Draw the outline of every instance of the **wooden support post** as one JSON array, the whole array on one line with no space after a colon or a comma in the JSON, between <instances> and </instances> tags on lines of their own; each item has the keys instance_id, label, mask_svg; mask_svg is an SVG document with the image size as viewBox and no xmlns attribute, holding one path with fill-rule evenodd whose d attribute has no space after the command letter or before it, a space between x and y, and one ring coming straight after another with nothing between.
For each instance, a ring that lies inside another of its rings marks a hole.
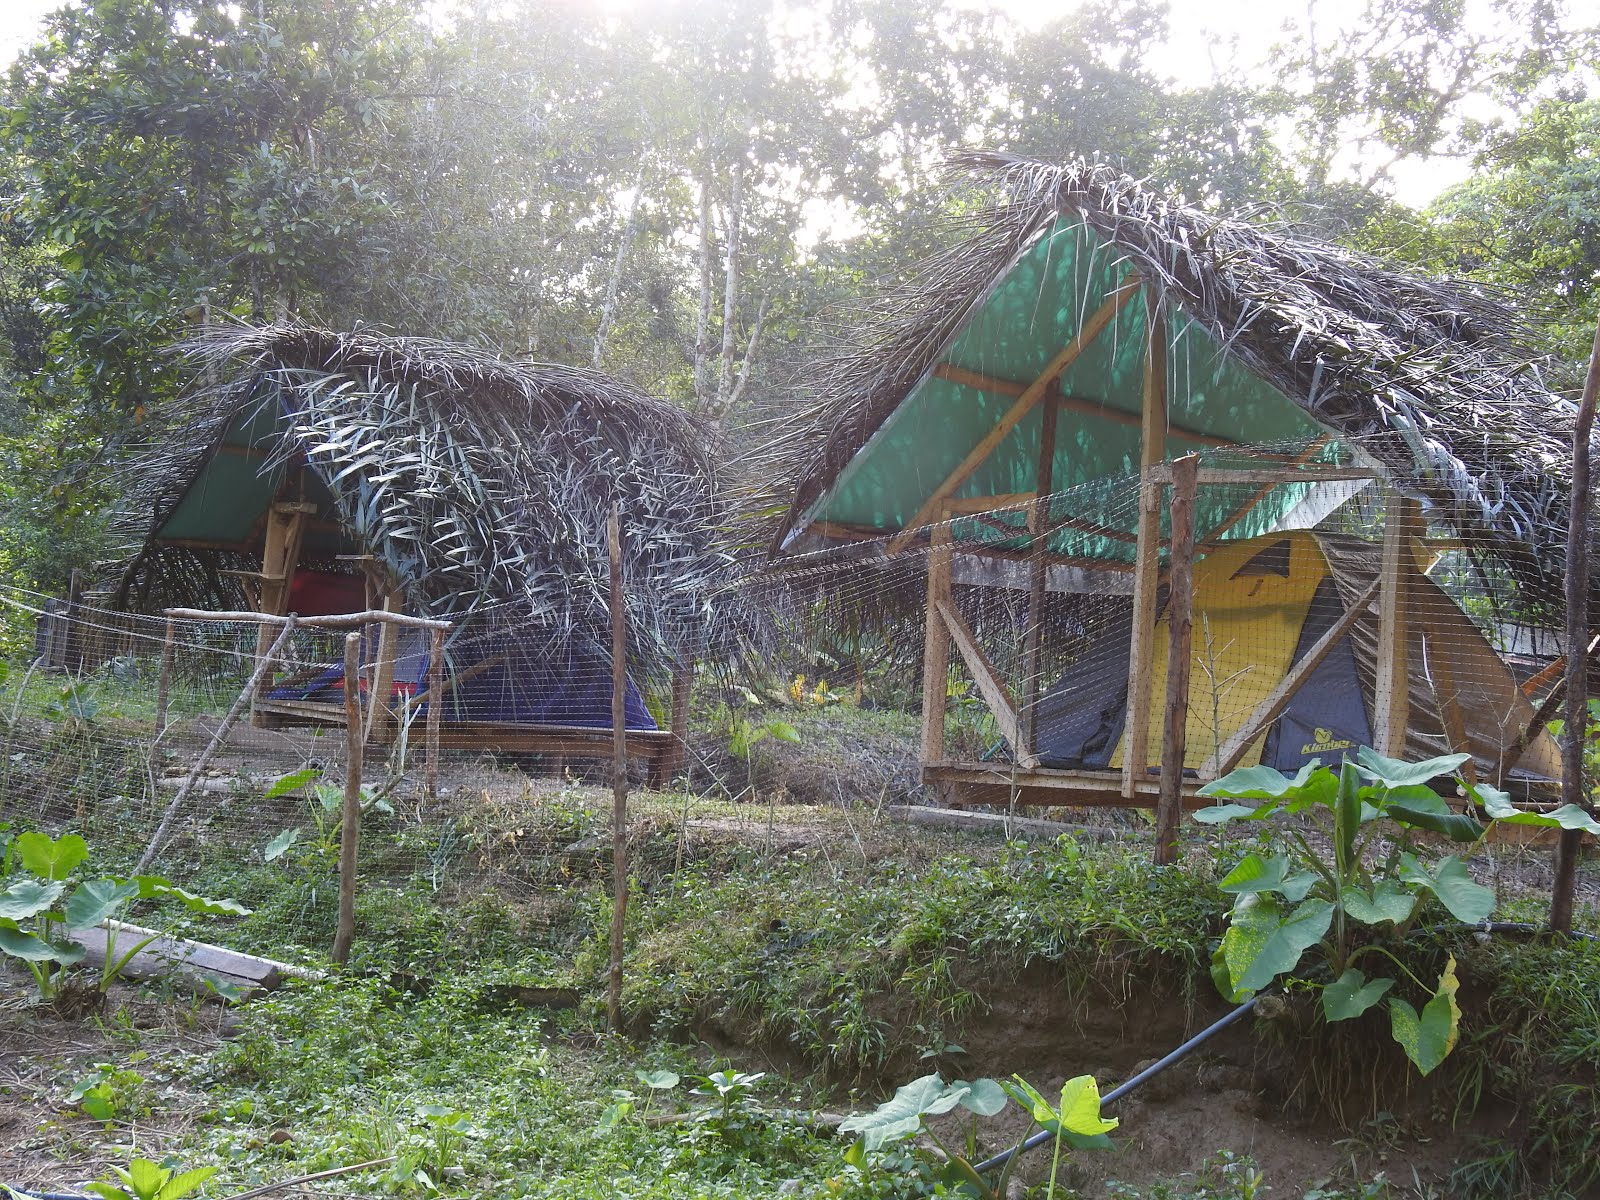
<instances>
[{"instance_id":1,"label":"wooden support post","mask_svg":"<svg viewBox=\"0 0 1600 1200\"><path fill-rule=\"evenodd\" d=\"M167 617L165 623L165 630L161 656L154 728L154 738L158 740L165 732L168 724L168 714L175 645L176 626L173 618Z\"/></svg>"},{"instance_id":2,"label":"wooden support post","mask_svg":"<svg viewBox=\"0 0 1600 1200\"><path fill-rule=\"evenodd\" d=\"M332 953L333 960L340 965L347 963L355 932L355 902L361 815L361 789L364 753L364 742L358 688L350 687L350 681L358 676L361 634L353 632L346 635L344 648L346 743L346 765L342 803L338 906L336 933Z\"/></svg>"},{"instance_id":3,"label":"wooden support post","mask_svg":"<svg viewBox=\"0 0 1600 1200\"><path fill-rule=\"evenodd\" d=\"M1122 795L1130 800L1148 765L1149 710L1152 690L1151 665L1159 574L1160 506L1164 485L1156 481L1155 468L1165 458L1167 355L1165 323L1154 295L1147 289L1147 351L1145 360L1141 430L1141 472L1130 651L1127 713L1124 726Z\"/></svg>"},{"instance_id":4,"label":"wooden support post","mask_svg":"<svg viewBox=\"0 0 1600 1200\"><path fill-rule=\"evenodd\" d=\"M1390 488L1386 490L1384 539L1381 561L1380 616L1374 697L1374 736L1378 753L1391 758L1403 758L1409 714L1409 600L1416 574L1411 541L1423 531L1419 504Z\"/></svg>"},{"instance_id":5,"label":"wooden support post","mask_svg":"<svg viewBox=\"0 0 1600 1200\"><path fill-rule=\"evenodd\" d=\"M671 681L669 724L671 739L654 764L652 786L663 788L669 786L674 778L682 771L687 761L688 731L695 667L690 661L675 667Z\"/></svg>"},{"instance_id":6,"label":"wooden support post","mask_svg":"<svg viewBox=\"0 0 1600 1200\"><path fill-rule=\"evenodd\" d=\"M952 563L951 531L949 525L942 522L931 529L928 556L922 710L921 757L924 767L943 761L950 646L948 629L939 612L939 603L951 599Z\"/></svg>"},{"instance_id":7,"label":"wooden support post","mask_svg":"<svg viewBox=\"0 0 1600 1200\"><path fill-rule=\"evenodd\" d=\"M424 798L431 804L437 801L441 747L440 740L444 699L444 663L445 631L440 629L431 631L426 694L428 698L425 719L426 743L426 758L424 782Z\"/></svg>"},{"instance_id":8,"label":"wooden support post","mask_svg":"<svg viewBox=\"0 0 1600 1200\"><path fill-rule=\"evenodd\" d=\"M1562 799L1592 813L1591 794L1584 770L1588 718L1587 647L1590 635L1589 604L1590 585L1588 555L1591 499L1592 437L1597 401L1600 397L1600 324L1597 328L1574 428L1565 590L1567 612L1565 646L1568 663L1565 688ZM1553 931L1571 931L1575 898L1576 869L1582 843L1581 831L1563 830L1559 836L1555 856L1550 923Z\"/></svg>"},{"instance_id":9,"label":"wooden support post","mask_svg":"<svg viewBox=\"0 0 1600 1200\"><path fill-rule=\"evenodd\" d=\"M613 849L613 897L607 1010L610 1027L618 1033L622 1029L621 993L623 974L623 947L628 886L627 870L628 802L626 724L626 617L622 575L620 509L614 503L608 524L608 548L610 563L610 605L612 644L612 692L613 762L612 773L613 795L612 831Z\"/></svg>"},{"instance_id":10,"label":"wooden support post","mask_svg":"<svg viewBox=\"0 0 1600 1200\"><path fill-rule=\"evenodd\" d=\"M1432 681L1449 749L1452 753L1471 753L1460 696L1460 684L1451 646L1433 622L1425 617L1422 623L1427 667ZM1477 784L1477 767L1471 757L1460 768L1461 778L1469 785Z\"/></svg>"},{"instance_id":11,"label":"wooden support post","mask_svg":"<svg viewBox=\"0 0 1600 1200\"><path fill-rule=\"evenodd\" d=\"M1171 550L1168 605L1169 645L1159 797L1156 812L1156 864L1169 865L1176 860L1182 800L1192 641L1193 566L1198 457L1189 454L1173 462L1170 528Z\"/></svg>"},{"instance_id":12,"label":"wooden support post","mask_svg":"<svg viewBox=\"0 0 1600 1200\"><path fill-rule=\"evenodd\" d=\"M1045 614L1048 601L1048 551L1046 530L1049 523L1049 497L1053 490L1053 470L1056 444L1058 405L1049 402L1041 409L1041 433L1037 459L1035 499L1029 510L1028 529L1031 537L1029 569L1029 599L1023 650L1024 676L1023 681L1021 746L1018 751L1036 757L1038 753L1038 709L1042 686Z\"/></svg>"},{"instance_id":13,"label":"wooden support post","mask_svg":"<svg viewBox=\"0 0 1600 1200\"><path fill-rule=\"evenodd\" d=\"M983 699L1019 765L1030 769L1038 765L1038 760L1029 750L1023 739L1021 723L1016 708L993 666L978 644L976 637L950 598L938 601L938 610L948 634L966 665Z\"/></svg>"},{"instance_id":14,"label":"wooden support post","mask_svg":"<svg viewBox=\"0 0 1600 1200\"><path fill-rule=\"evenodd\" d=\"M366 718L366 735L368 740L385 743L394 738L396 721L392 697L400 627L393 623L380 623L373 667L373 679ZM403 604L403 594L397 590L390 590L385 597L383 612L396 612Z\"/></svg>"},{"instance_id":15,"label":"wooden support post","mask_svg":"<svg viewBox=\"0 0 1600 1200\"><path fill-rule=\"evenodd\" d=\"M62 651L61 666L68 671L81 671L84 666L85 641L81 618L83 586L81 569L75 568L71 571L66 605Z\"/></svg>"},{"instance_id":16,"label":"wooden support post","mask_svg":"<svg viewBox=\"0 0 1600 1200\"><path fill-rule=\"evenodd\" d=\"M306 518L316 510L316 506L308 502L273 503L267 513L262 564L256 599L259 611L280 617L287 611L290 584L298 560ZM269 626L263 625L258 630L256 657L260 660L275 637ZM259 695L252 697L252 724L261 725L264 718L253 710ZM270 672L261 678L263 688L271 682Z\"/></svg>"}]
</instances>

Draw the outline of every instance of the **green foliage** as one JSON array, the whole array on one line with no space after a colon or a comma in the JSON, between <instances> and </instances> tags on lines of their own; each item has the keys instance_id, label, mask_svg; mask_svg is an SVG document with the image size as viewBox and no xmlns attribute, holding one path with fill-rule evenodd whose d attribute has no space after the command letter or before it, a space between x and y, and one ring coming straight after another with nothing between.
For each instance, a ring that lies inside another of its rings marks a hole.
<instances>
[{"instance_id":1,"label":"green foliage","mask_svg":"<svg viewBox=\"0 0 1600 1200\"><path fill-rule=\"evenodd\" d=\"M1223 800L1257 800L1258 805L1225 804L1196 813L1201 824L1300 818L1318 829L1329 850L1320 850L1293 824L1286 829L1287 850L1279 855L1248 854L1218 885L1236 897L1231 919L1213 960L1213 975L1222 994L1237 1002L1296 972L1306 951L1318 946L1327 978L1296 981L1321 990L1323 1016L1329 1023L1354 1019L1386 1002L1394 1039L1423 1076L1436 1069L1457 1043L1460 1017L1455 958L1451 958L1431 989L1407 967L1403 943L1425 901L1434 901L1458 921L1471 924L1486 920L1495 908L1494 892L1473 880L1463 861L1453 854L1425 861L1412 838L1420 830L1475 844L1485 829L1473 816L1453 812L1429 783L1462 767L1468 755L1451 755L1413 764L1387 759L1364 747L1337 774L1313 760L1291 777L1261 765L1235 771L1202 789L1201 794ZM1517 811L1503 792L1452 777L1492 818L1558 827L1565 820L1596 833L1600 826L1580 812L1544 815ZM1400 981L1386 974L1370 978L1355 963L1376 954L1429 997L1420 1011L1393 990ZM1383 858L1377 858L1380 836L1388 846Z\"/></svg>"},{"instance_id":2,"label":"green foliage","mask_svg":"<svg viewBox=\"0 0 1600 1200\"><path fill-rule=\"evenodd\" d=\"M82 961L88 951L74 936L106 922L105 955L95 989L103 995L135 955L159 935L145 937L130 948L119 947L119 929L114 919L127 905L138 900L173 899L188 911L210 915L247 916L249 911L233 900L211 900L188 891L157 875L83 880L69 890L67 879L89 858L88 846L81 836L69 833L55 839L37 831L27 831L9 840L0 864L0 883L10 880L0 898L0 952L21 962L33 976L40 1001L55 1000L67 978L66 969Z\"/></svg>"},{"instance_id":3,"label":"green foliage","mask_svg":"<svg viewBox=\"0 0 1600 1200\"><path fill-rule=\"evenodd\" d=\"M304 802L309 824L288 827L275 836L263 847L262 856L267 863L278 859L299 843L309 830L313 837L308 849L312 857L327 860L337 856L343 824L343 787L321 781L323 773L319 767L307 767L280 777L265 792L265 799L275 799L308 788L310 793ZM394 810L388 799L362 786L360 808L363 815L371 811L391 816Z\"/></svg>"},{"instance_id":4,"label":"green foliage","mask_svg":"<svg viewBox=\"0 0 1600 1200\"><path fill-rule=\"evenodd\" d=\"M197 1192L218 1169L214 1167L202 1167L180 1173L136 1156L130 1162L128 1168L112 1167L114 1179L93 1182L87 1185L94 1194L108 1200L178 1200Z\"/></svg>"}]
</instances>

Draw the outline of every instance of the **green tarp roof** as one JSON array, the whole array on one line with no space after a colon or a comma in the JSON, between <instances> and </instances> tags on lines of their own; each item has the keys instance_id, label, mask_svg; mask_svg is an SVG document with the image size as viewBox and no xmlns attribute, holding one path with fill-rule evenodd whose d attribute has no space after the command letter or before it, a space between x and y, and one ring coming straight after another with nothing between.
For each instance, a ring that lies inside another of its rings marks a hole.
<instances>
[{"instance_id":1,"label":"green tarp roof","mask_svg":"<svg viewBox=\"0 0 1600 1200\"><path fill-rule=\"evenodd\" d=\"M1064 218L1024 253L938 358L939 363L1023 386L1034 381L1129 273L1119 255L1081 222ZM930 373L916 385L810 509L808 519L889 534L904 528L936 489L1015 403L1015 397L957 383ZM1254 446L1309 444L1325 434L1298 406L1225 353L1210 334L1181 312L1168 313L1168 415L1171 425ZM1107 500L1139 470L1139 428L1132 423L1062 409L1058 417L1051 492L1075 492L1055 505L1051 518L1086 515L1131 535L1137 525L1132 503L1098 504L1099 512L1073 512L1105 490ZM1142 408L1146 331L1145 295L1141 290L1059 379L1062 394L1135 418ZM957 498L1037 492L1042 406L1037 406L1000 443L955 494ZM1307 485L1281 486L1224 534L1231 539L1261 534L1306 495ZM1131 543L1065 529L1054 536L1050 549L1063 555L1132 561ZM1240 506L1242 496L1232 488L1201 490L1195 532L1202 541ZM992 526L964 520L956 526L958 539L1005 540ZM1167 439L1168 459L1201 447L1175 431ZM1007 517L1021 530L1023 516Z\"/></svg>"}]
</instances>

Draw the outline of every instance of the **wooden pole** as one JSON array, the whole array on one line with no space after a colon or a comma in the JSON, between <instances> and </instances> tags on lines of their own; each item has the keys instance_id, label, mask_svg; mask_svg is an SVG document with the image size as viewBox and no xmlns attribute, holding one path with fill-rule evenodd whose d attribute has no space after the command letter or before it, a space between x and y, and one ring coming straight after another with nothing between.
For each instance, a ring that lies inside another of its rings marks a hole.
<instances>
[{"instance_id":1,"label":"wooden pole","mask_svg":"<svg viewBox=\"0 0 1600 1200\"><path fill-rule=\"evenodd\" d=\"M445 631L441 629L431 631L427 686L427 710L425 718L426 756L424 780L424 794L426 801L431 804L437 801L441 749L440 744L442 717Z\"/></svg>"},{"instance_id":2,"label":"wooden pole","mask_svg":"<svg viewBox=\"0 0 1600 1200\"><path fill-rule=\"evenodd\" d=\"M942 762L944 755L946 704L948 693L950 642L948 628L939 611L939 604L951 598L952 556L950 525L942 520L931 528L928 562L922 709L921 758L924 767Z\"/></svg>"},{"instance_id":3,"label":"wooden pole","mask_svg":"<svg viewBox=\"0 0 1600 1200\"><path fill-rule=\"evenodd\" d=\"M84 665L84 649L85 643L79 617L83 590L81 569L75 568L71 571L67 598L65 630L61 666L68 671L81 671Z\"/></svg>"},{"instance_id":4,"label":"wooden pole","mask_svg":"<svg viewBox=\"0 0 1600 1200\"><path fill-rule=\"evenodd\" d=\"M671 740L656 764L653 786L664 788L681 772L687 760L688 731L695 667L691 659L676 667L672 675L669 722Z\"/></svg>"},{"instance_id":5,"label":"wooden pole","mask_svg":"<svg viewBox=\"0 0 1600 1200\"><path fill-rule=\"evenodd\" d=\"M361 787L364 752L364 725L361 718L359 686L355 684L359 674L361 633L353 632L346 635L344 650L344 702L347 734L346 745L346 766L342 804L337 928L332 954L333 960L340 965L346 964L354 938L356 879L361 816Z\"/></svg>"},{"instance_id":6,"label":"wooden pole","mask_svg":"<svg viewBox=\"0 0 1600 1200\"><path fill-rule=\"evenodd\" d=\"M1053 474L1059 405L1047 401L1041 410L1041 432L1037 463L1035 498L1028 515L1031 544L1028 614L1023 647L1024 669L1022 704L1022 750L1036 758L1038 752L1038 708L1042 687L1045 612L1048 600L1048 551L1046 530L1049 522L1048 499L1053 490Z\"/></svg>"},{"instance_id":7,"label":"wooden pole","mask_svg":"<svg viewBox=\"0 0 1600 1200\"><path fill-rule=\"evenodd\" d=\"M381 743L389 742L396 736L398 723L393 704L394 677L398 654L399 625L392 623L384 623L379 626L373 669L373 679L366 719L366 737ZM393 588L384 597L384 612L396 612L404 603L403 593Z\"/></svg>"},{"instance_id":8,"label":"wooden pole","mask_svg":"<svg viewBox=\"0 0 1600 1200\"><path fill-rule=\"evenodd\" d=\"M1192 642L1193 566L1198 457L1191 454L1175 460L1171 466L1173 489L1170 512L1171 550L1167 615L1169 623L1169 645L1160 785L1156 816L1155 862L1160 866L1175 863L1182 806Z\"/></svg>"},{"instance_id":9,"label":"wooden pole","mask_svg":"<svg viewBox=\"0 0 1600 1200\"><path fill-rule=\"evenodd\" d=\"M607 528L608 551L610 562L610 605L612 644L613 807L612 822L613 858L613 910L611 928L608 1016L610 1026L616 1033L622 1030L621 993L623 974L623 944L628 893L627 822L628 791L626 733L626 616L623 589L619 506L613 505Z\"/></svg>"},{"instance_id":10,"label":"wooden pole","mask_svg":"<svg viewBox=\"0 0 1600 1200\"><path fill-rule=\"evenodd\" d=\"M175 643L175 621L169 617L165 623L165 633L161 657L155 720L155 738L159 739L164 733L168 724L168 712Z\"/></svg>"},{"instance_id":11,"label":"wooden pole","mask_svg":"<svg viewBox=\"0 0 1600 1200\"><path fill-rule=\"evenodd\" d=\"M1408 602L1415 572L1410 539L1421 531L1420 505L1389 487L1385 496L1384 539L1381 556L1379 629L1374 697L1374 736L1379 754L1392 758L1404 757L1409 711L1409 635Z\"/></svg>"},{"instance_id":12,"label":"wooden pole","mask_svg":"<svg viewBox=\"0 0 1600 1200\"><path fill-rule=\"evenodd\" d=\"M1138 526L1136 543L1132 633L1130 645L1127 713L1124 725L1122 795L1131 800L1147 766L1149 718L1152 683L1150 671L1159 579L1160 505L1165 485L1158 481L1156 467L1164 460L1167 407L1167 355L1165 324L1154 294L1146 288L1147 324L1147 351L1145 359L1141 432L1141 467Z\"/></svg>"},{"instance_id":13,"label":"wooden pole","mask_svg":"<svg viewBox=\"0 0 1600 1200\"><path fill-rule=\"evenodd\" d=\"M1575 424L1565 586L1567 614L1565 639L1568 662L1565 690L1563 756L1563 800L1592 813L1593 809L1584 770L1584 750L1587 739L1587 645L1589 638L1589 582L1588 551L1591 473L1591 439L1600 387L1600 327L1598 325ZM1571 931L1575 893L1576 869L1582 846L1582 832L1563 829L1556 847L1550 921L1552 930Z\"/></svg>"}]
</instances>

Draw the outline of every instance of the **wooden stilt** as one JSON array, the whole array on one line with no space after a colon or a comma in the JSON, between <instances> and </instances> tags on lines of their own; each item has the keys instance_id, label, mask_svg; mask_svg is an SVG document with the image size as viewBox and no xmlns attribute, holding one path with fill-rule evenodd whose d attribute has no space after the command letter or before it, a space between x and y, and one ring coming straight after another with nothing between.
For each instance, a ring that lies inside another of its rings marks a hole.
<instances>
[{"instance_id":1,"label":"wooden stilt","mask_svg":"<svg viewBox=\"0 0 1600 1200\"><path fill-rule=\"evenodd\" d=\"M429 698L425 718L426 744L426 758L424 782L424 797L429 804L437 802L441 747L440 740L442 722L445 630L431 631L426 694Z\"/></svg>"},{"instance_id":2,"label":"wooden stilt","mask_svg":"<svg viewBox=\"0 0 1600 1200\"><path fill-rule=\"evenodd\" d=\"M687 741L694 672L694 665L692 661L676 667L672 675L669 722L671 740L652 765L652 786L663 788L669 786L674 778L682 771L687 760Z\"/></svg>"},{"instance_id":3,"label":"wooden stilt","mask_svg":"<svg viewBox=\"0 0 1600 1200\"><path fill-rule=\"evenodd\" d=\"M611 927L607 1010L610 1027L619 1033L622 1027L621 992L623 977L623 947L628 889L627 869L628 801L626 725L626 619L621 556L620 509L614 504L608 525L608 546L610 562L610 600L612 644L612 693L613 761L612 774L613 796L612 830L613 850L613 910Z\"/></svg>"},{"instance_id":4,"label":"wooden stilt","mask_svg":"<svg viewBox=\"0 0 1600 1200\"><path fill-rule=\"evenodd\" d=\"M1192 642L1193 566L1198 457L1189 454L1172 462L1173 491L1170 512L1171 551L1167 616L1169 627L1169 646L1159 798L1156 811L1156 863L1166 865L1176 861L1182 801Z\"/></svg>"},{"instance_id":5,"label":"wooden stilt","mask_svg":"<svg viewBox=\"0 0 1600 1200\"><path fill-rule=\"evenodd\" d=\"M1151 663L1159 577L1160 503L1165 486L1155 479L1155 467L1164 460L1165 445L1167 353L1165 323L1154 295L1147 289L1144 297L1148 312L1141 431L1141 469L1139 518L1136 543L1132 633L1130 647L1127 717L1124 725L1122 794L1131 799L1148 766L1149 710L1152 690Z\"/></svg>"},{"instance_id":6,"label":"wooden stilt","mask_svg":"<svg viewBox=\"0 0 1600 1200\"><path fill-rule=\"evenodd\" d=\"M1058 405L1048 402L1041 410L1041 433L1036 472L1036 497L1028 512L1028 527L1031 538L1029 569L1029 599L1023 651L1024 670L1022 704L1021 751L1033 756L1038 754L1038 706L1042 685L1045 610L1048 600L1048 553L1046 529L1049 522L1048 499L1053 490L1053 472L1056 442Z\"/></svg>"},{"instance_id":7,"label":"wooden stilt","mask_svg":"<svg viewBox=\"0 0 1600 1200\"><path fill-rule=\"evenodd\" d=\"M940 602L951 599L952 552L950 526L942 522L931 529L928 562L922 709L921 756L924 767L937 764L943 760L950 643L948 629L939 611Z\"/></svg>"},{"instance_id":8,"label":"wooden stilt","mask_svg":"<svg viewBox=\"0 0 1600 1200\"><path fill-rule=\"evenodd\" d=\"M168 617L165 622L165 631L161 656L154 728L154 738L158 739L165 733L168 723L168 713L173 665L176 627L174 619Z\"/></svg>"},{"instance_id":9,"label":"wooden stilt","mask_svg":"<svg viewBox=\"0 0 1600 1200\"><path fill-rule=\"evenodd\" d=\"M1403 757L1409 714L1409 637L1408 600L1416 573L1411 541L1423 531L1419 504L1390 488L1386 491L1385 532L1381 561L1380 614L1374 701L1374 736L1379 754L1393 758Z\"/></svg>"},{"instance_id":10,"label":"wooden stilt","mask_svg":"<svg viewBox=\"0 0 1600 1200\"><path fill-rule=\"evenodd\" d=\"M336 932L332 953L333 960L340 965L347 963L355 932L356 879L361 817L361 788L364 752L363 724L361 719L358 689L350 686L350 681L356 678L359 667L361 633L353 632L346 635L344 650L345 687L346 765L342 805L338 906Z\"/></svg>"},{"instance_id":11,"label":"wooden stilt","mask_svg":"<svg viewBox=\"0 0 1600 1200\"><path fill-rule=\"evenodd\" d=\"M382 744L391 741L395 735L397 721L393 703L393 691L400 627L392 622L380 623L373 667L373 679L366 718L366 739ZM403 605L403 594L397 590L390 590L385 597L383 612L397 612Z\"/></svg>"}]
</instances>

